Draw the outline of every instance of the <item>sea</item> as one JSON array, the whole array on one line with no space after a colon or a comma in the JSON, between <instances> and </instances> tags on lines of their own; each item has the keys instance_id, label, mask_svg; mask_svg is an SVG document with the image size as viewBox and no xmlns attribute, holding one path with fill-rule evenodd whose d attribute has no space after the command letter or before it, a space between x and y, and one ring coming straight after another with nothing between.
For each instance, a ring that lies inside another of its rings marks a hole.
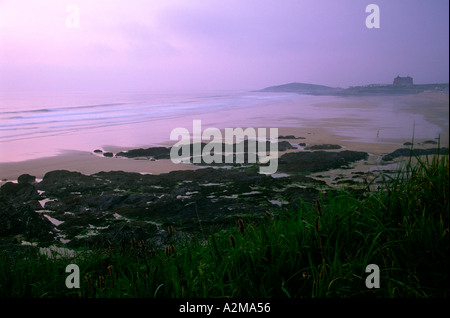
<instances>
[{"instance_id":1,"label":"sea","mask_svg":"<svg viewBox=\"0 0 450 318\"><path fill-rule=\"evenodd\" d=\"M416 109L408 109L408 105L394 97L356 97L314 96L291 93L272 93L241 90L223 91L171 92L52 92L0 93L0 162L14 162L57 155L68 150L89 151L96 149L105 149L109 146L124 147L140 147L170 144L170 133L174 128L181 127L192 129L192 121L199 118L205 126L219 128L254 127L306 127L311 126L332 129L334 134L364 142L389 142L389 138L410 140L414 134L416 138L436 138L442 131L442 127L428 121L425 115Z\"/></svg>"}]
</instances>

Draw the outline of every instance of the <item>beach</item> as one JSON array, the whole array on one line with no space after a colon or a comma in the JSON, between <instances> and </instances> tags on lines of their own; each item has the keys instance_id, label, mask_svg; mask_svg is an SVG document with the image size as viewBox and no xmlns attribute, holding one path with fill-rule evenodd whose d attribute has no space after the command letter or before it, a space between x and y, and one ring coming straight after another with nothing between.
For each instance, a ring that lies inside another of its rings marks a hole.
<instances>
[{"instance_id":1,"label":"beach","mask_svg":"<svg viewBox=\"0 0 450 318\"><path fill-rule=\"evenodd\" d=\"M222 130L226 128L278 128L278 136L292 135L303 139L294 140L297 144L303 142L309 145L336 144L348 150L365 151L375 155L386 154L402 147L405 142L411 142L414 134L416 144L428 140L440 140L441 147L448 147L448 95L438 92L426 92L418 95L396 96L388 97L388 101L382 103L382 97L361 97L340 98L286 95L280 100L266 100L243 108L221 109L207 113L195 113L168 119L164 118L156 123L137 123L112 127L92 129L74 134L43 137L40 143L34 139L24 139L2 145L0 160L0 180L16 180L19 175L26 173L33 175L40 179L50 170L61 170L78 171L85 174L117 170L153 174L166 173L175 170L192 170L200 167L187 164L176 164L168 159L154 161L104 157L93 152L99 148L106 152L117 152L125 150L158 146L170 147L176 142L168 139L173 128L183 127L192 132L192 124L194 120L201 120L202 128L215 127ZM8 155L10 151L14 154L14 147L23 146L26 150L34 144L43 147L37 158L26 160L10 161ZM8 149L9 144L13 145L12 149ZM47 150L50 156L44 155ZM365 113L369 116L366 120Z\"/></svg>"},{"instance_id":2,"label":"beach","mask_svg":"<svg viewBox=\"0 0 450 318\"><path fill-rule=\"evenodd\" d=\"M360 1L207 1L160 0L58 1L0 0L0 298L29 298L140 298L168 312L270 312L276 314L304 308L310 298L445 298L450 295L449 158L449 1L381 1L371 4ZM297 299L279 305L275 298Z\"/></svg>"},{"instance_id":3,"label":"beach","mask_svg":"<svg viewBox=\"0 0 450 318\"><path fill-rule=\"evenodd\" d=\"M147 174L159 174L177 170L192 170L201 168L190 164L175 164L168 158L155 161L105 157L94 152L95 149L115 153L132 149L154 147L158 146L171 147L176 141L169 138L172 130L178 127L184 127L192 133L194 120L201 120L202 128L215 127L222 131L226 128L267 128L267 137L271 128L277 128L279 137L291 135L302 139L289 140L294 146L302 142L308 145L337 144L347 150L364 151L374 155L386 154L403 147L403 143L414 141L416 145L428 141L439 141L442 147L448 147L448 124L449 100L448 93L436 92L425 92L417 95L387 96L340 97L328 96L298 96L297 94L241 93L240 98L254 99L254 103L238 103L234 107L204 108L199 108L184 114L174 113L168 119L164 117L150 122L137 122L93 128L48 136L38 136L5 142L0 145L0 179L3 183L9 180L15 180L22 174L27 173L41 179L48 172L54 170L63 170L76 171L86 174L92 174L102 171L118 171L137 172ZM420 147L436 147L432 144L425 144Z\"/></svg>"},{"instance_id":4,"label":"beach","mask_svg":"<svg viewBox=\"0 0 450 318\"><path fill-rule=\"evenodd\" d=\"M178 243L218 236L244 222L253 229L266 222L272 222L311 208L312 215L334 215L325 199L348 194L352 202L381 193L391 184L385 180L401 180L399 172L410 157L412 145L418 156L412 156L414 166L416 158L426 158L439 153L448 154L448 95L434 92L415 96L302 96L291 94L266 94L262 97L252 93L221 97L222 104L235 100L233 107L218 107L217 99L209 97L203 100L203 107L194 107L190 111L169 113L156 120L151 115L164 109L143 105L146 113L129 113L130 105L108 108L104 104L70 108L42 109L20 111L13 114L17 121L8 124L46 132L29 134L29 138L13 137L2 143L0 206L0 248L11 253L39 248L40 253L57 257L74 255L83 249L108 251L115 247L134 248L137 244L152 251L164 250L166 255L182 248ZM210 128L215 128L215 133L226 139L228 129L254 129L259 135L253 136L278 156L269 162L278 169L268 175L260 170L268 166L262 161L250 162L250 138L244 142L244 162L207 162L204 157L209 140L201 140L202 161L195 163L193 155L187 163L174 163L169 155L172 146L187 132L193 140ZM352 218L355 207L338 207L343 215ZM307 227L319 233L317 219ZM178 128L185 132L171 139L170 134ZM360 213L370 220L364 231L372 224L370 213ZM19 136L28 132L15 129L11 133ZM84 119L77 122L76 115ZM81 125L83 129L70 129ZM105 118L111 121L105 126ZM131 118L132 123L122 121ZM44 123L40 126L37 117Z\"/></svg>"}]
</instances>

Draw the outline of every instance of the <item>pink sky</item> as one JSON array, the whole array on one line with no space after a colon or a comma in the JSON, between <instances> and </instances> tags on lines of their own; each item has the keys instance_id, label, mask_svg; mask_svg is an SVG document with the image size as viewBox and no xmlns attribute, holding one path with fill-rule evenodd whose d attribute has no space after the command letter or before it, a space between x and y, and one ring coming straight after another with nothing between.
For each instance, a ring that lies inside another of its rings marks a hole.
<instances>
[{"instance_id":1,"label":"pink sky","mask_svg":"<svg viewBox=\"0 0 450 318\"><path fill-rule=\"evenodd\" d=\"M413 76L416 83L449 83L449 0L420 1L416 0L224 0L69 0L0 0L0 91L63 91L172 90L255 89L291 82L303 82L343 87L374 83L391 83L394 77L400 74ZM365 27L366 5L376 3L380 9L380 29L369 29ZM67 28L67 18L74 12L65 12L69 4L74 4L79 10L79 28Z\"/></svg>"}]
</instances>

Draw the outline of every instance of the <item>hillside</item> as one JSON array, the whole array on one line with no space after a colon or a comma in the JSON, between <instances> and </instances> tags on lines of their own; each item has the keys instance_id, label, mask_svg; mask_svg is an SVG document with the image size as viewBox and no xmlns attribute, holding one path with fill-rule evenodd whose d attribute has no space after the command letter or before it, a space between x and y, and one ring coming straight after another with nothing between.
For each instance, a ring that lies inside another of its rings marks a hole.
<instances>
[{"instance_id":1,"label":"hillside","mask_svg":"<svg viewBox=\"0 0 450 318\"><path fill-rule=\"evenodd\" d=\"M345 89L341 88L337 88L321 85L302 83L290 83L281 85L267 87L257 92L286 92L310 95L337 95L341 96L356 95L364 95L381 94L386 95L409 94L417 94L428 90L443 91L448 92L449 88L449 84L418 84L407 86L394 86L389 84L383 85L377 85L355 86Z\"/></svg>"},{"instance_id":2,"label":"hillside","mask_svg":"<svg viewBox=\"0 0 450 318\"><path fill-rule=\"evenodd\" d=\"M302 94L321 95L328 95L337 93L342 90L342 89L321 85L312 84L304 83L288 83L288 84L266 87L258 92L290 92Z\"/></svg>"}]
</instances>

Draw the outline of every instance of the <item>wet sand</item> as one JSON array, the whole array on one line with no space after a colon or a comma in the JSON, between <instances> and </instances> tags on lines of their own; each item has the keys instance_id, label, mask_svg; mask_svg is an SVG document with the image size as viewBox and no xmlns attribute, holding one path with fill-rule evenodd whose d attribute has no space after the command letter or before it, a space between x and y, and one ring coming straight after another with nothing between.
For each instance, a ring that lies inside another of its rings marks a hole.
<instances>
[{"instance_id":1,"label":"wet sand","mask_svg":"<svg viewBox=\"0 0 450 318\"><path fill-rule=\"evenodd\" d=\"M157 174L166 173L176 170L194 170L202 167L189 164L175 164L169 159L158 160L154 161L138 159L118 158L103 157L92 152L76 151L66 151L61 155L18 162L0 163L1 181L11 180L15 180L22 174L27 173L41 179L48 172L54 170L62 170L77 171L88 175L104 171L121 171L151 174ZM391 152L399 148L405 147L395 143L367 143L344 140L340 137L323 128L301 128L288 127L284 128L279 128L279 136L292 135L306 139L279 139L288 141L295 146L299 143L306 143L308 147L312 145L331 144L337 144L344 148L335 151L347 150L364 151L376 156L380 156ZM117 152L125 149L118 147L105 147L105 151L110 151ZM436 145L424 145L423 147L427 148L436 147ZM278 155L282 155L285 152L279 152Z\"/></svg>"}]
</instances>

